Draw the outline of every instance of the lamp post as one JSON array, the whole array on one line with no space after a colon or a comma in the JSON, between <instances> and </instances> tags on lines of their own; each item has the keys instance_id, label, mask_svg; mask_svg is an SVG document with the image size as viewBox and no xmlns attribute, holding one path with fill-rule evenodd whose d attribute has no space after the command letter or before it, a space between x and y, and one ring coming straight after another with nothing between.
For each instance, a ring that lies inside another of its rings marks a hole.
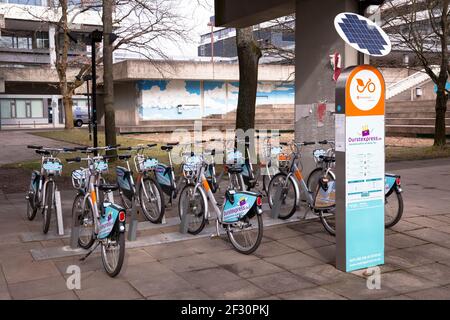
<instances>
[{"instance_id":1,"label":"lamp post","mask_svg":"<svg viewBox=\"0 0 450 320\"><path fill-rule=\"evenodd\" d=\"M89 81L92 80L92 75L85 75L84 77L83 75L83 80L86 81L87 95L86 93L87 98L88 110L88 117L89 121L88 123L89 137L89 141L92 141L92 132L91 109L91 105L90 100L91 102L89 86Z\"/></svg>"},{"instance_id":2,"label":"lamp post","mask_svg":"<svg viewBox=\"0 0 450 320\"><path fill-rule=\"evenodd\" d=\"M92 76L91 74L92 82L92 120L91 120L93 128L93 140L94 138L93 144L94 148L98 148L98 143L97 120L97 115L96 92L96 43L101 42L103 37L103 33L97 29L92 32L90 36L91 44L91 64ZM95 155L97 155L97 151L95 151Z\"/></svg>"}]
</instances>

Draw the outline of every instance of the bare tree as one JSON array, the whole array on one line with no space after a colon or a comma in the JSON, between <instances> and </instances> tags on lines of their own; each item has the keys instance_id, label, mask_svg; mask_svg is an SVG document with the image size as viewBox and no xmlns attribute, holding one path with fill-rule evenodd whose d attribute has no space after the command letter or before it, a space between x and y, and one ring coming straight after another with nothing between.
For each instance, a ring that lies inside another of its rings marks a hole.
<instances>
[{"instance_id":1,"label":"bare tree","mask_svg":"<svg viewBox=\"0 0 450 320\"><path fill-rule=\"evenodd\" d=\"M285 64L295 64L295 47L285 46L278 43L274 43L271 39L266 39L261 41L260 45L264 57L269 57L281 62ZM287 16L281 17L270 22L274 24L268 29L273 33L278 33L282 34L284 38L288 38L295 39L295 14Z\"/></svg>"},{"instance_id":2,"label":"bare tree","mask_svg":"<svg viewBox=\"0 0 450 320\"><path fill-rule=\"evenodd\" d=\"M108 56L118 49L139 54L142 58L155 59L168 59L168 55L160 44L165 41L182 44L185 40L189 39L188 35L189 29L185 27L186 19L176 11L178 1L172 0L108 0L106 4L111 5L111 17L105 22L102 10L106 0L79 1L65 0L54 0L51 7L39 14L28 8L22 9L33 18L56 26L57 31L55 35L56 53L55 65L59 78L59 85L64 104L66 128L73 128L72 108L73 104L72 98L76 89L84 84L84 76L91 73L91 60L86 51L76 57L69 57L70 46L73 39L71 30L77 17L86 12L96 12L108 28L103 33L108 34L114 33L118 37L116 41L109 43L109 36L105 42L108 42L107 48ZM109 103L113 99L113 95L106 102L108 110L105 121L105 131L107 142L115 138L115 121L111 120L114 110ZM107 78L112 80L112 61L106 66ZM102 65L103 57L101 50L97 50L97 65ZM68 75L69 69L76 69L75 75L72 79ZM112 87L107 79L105 86ZM155 68L160 68L160 64L155 64ZM114 138L110 137L114 133Z\"/></svg>"},{"instance_id":3,"label":"bare tree","mask_svg":"<svg viewBox=\"0 0 450 320\"><path fill-rule=\"evenodd\" d=\"M447 108L448 96L446 85L450 70L449 65L449 55L448 48L450 32L449 6L450 0L412 0L406 1L388 0L382 9L382 17L385 22L384 28L389 34L393 42L394 49L408 51L413 53L415 57L414 61L426 72L437 88L435 108L436 113L435 122L434 146L444 146L446 143L446 131L445 116Z\"/></svg>"},{"instance_id":4,"label":"bare tree","mask_svg":"<svg viewBox=\"0 0 450 320\"><path fill-rule=\"evenodd\" d=\"M236 116L236 129L241 129L246 132L249 129L254 129L255 125L255 109L258 79L258 64L262 54L260 49L253 36L253 27L249 27L245 28L238 28L236 31L236 43L238 52L239 66L239 89L238 102Z\"/></svg>"}]
</instances>

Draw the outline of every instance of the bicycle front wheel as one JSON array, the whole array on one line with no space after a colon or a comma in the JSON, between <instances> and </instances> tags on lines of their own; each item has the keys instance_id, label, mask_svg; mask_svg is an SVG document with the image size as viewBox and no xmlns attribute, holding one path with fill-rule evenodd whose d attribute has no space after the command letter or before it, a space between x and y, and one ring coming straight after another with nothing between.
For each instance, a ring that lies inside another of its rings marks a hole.
<instances>
[{"instance_id":1,"label":"bicycle front wheel","mask_svg":"<svg viewBox=\"0 0 450 320\"><path fill-rule=\"evenodd\" d=\"M110 277L116 277L120 272L123 264L125 252L125 236L123 232L113 231L109 237L104 241L101 242L101 252L102 260L105 270Z\"/></svg>"},{"instance_id":2,"label":"bicycle front wheel","mask_svg":"<svg viewBox=\"0 0 450 320\"><path fill-rule=\"evenodd\" d=\"M164 199L160 185L151 178L147 177L143 179L142 183L139 188L139 196L140 202L143 212L147 219L153 223L161 223L165 210Z\"/></svg>"},{"instance_id":3,"label":"bicycle front wheel","mask_svg":"<svg viewBox=\"0 0 450 320\"><path fill-rule=\"evenodd\" d=\"M55 208L55 198L54 200L55 185L53 181L49 181L46 186L45 193L45 199L42 211L43 219L43 233L47 235L50 225L52 213Z\"/></svg>"},{"instance_id":4,"label":"bicycle front wheel","mask_svg":"<svg viewBox=\"0 0 450 320\"><path fill-rule=\"evenodd\" d=\"M180 195L179 202L179 214L181 221L184 215L189 215L188 233L195 235L201 232L206 224L206 217L205 206L206 200L204 194L194 187L196 186L192 184L187 184L183 189Z\"/></svg>"},{"instance_id":5,"label":"bicycle front wheel","mask_svg":"<svg viewBox=\"0 0 450 320\"><path fill-rule=\"evenodd\" d=\"M309 191L313 192L313 197L315 197L315 193L316 193L319 180L323 175L323 169L321 168L315 168L309 175L307 181L307 186Z\"/></svg>"},{"instance_id":6,"label":"bicycle front wheel","mask_svg":"<svg viewBox=\"0 0 450 320\"><path fill-rule=\"evenodd\" d=\"M94 236L94 217L90 202L88 199L85 201L84 194L79 194L75 197L72 209L72 215L73 219L77 219L75 223L78 223L80 229L78 241L79 246L84 249L89 249L93 244L95 239ZM84 210L82 209L84 205Z\"/></svg>"},{"instance_id":7,"label":"bicycle front wheel","mask_svg":"<svg viewBox=\"0 0 450 320\"><path fill-rule=\"evenodd\" d=\"M288 219L293 216L296 210L299 197L295 188L294 183L292 178L289 178L286 183L287 175L280 172L273 177L269 183L268 194L269 204L271 209L276 203L279 209L279 213L278 217L283 220ZM275 202L279 202L278 204Z\"/></svg>"},{"instance_id":8,"label":"bicycle front wheel","mask_svg":"<svg viewBox=\"0 0 450 320\"><path fill-rule=\"evenodd\" d=\"M250 254L254 252L259 246L261 242L263 234L263 221L261 215L256 214L251 218L247 216L238 222L231 225L227 225L227 234L230 241L233 247L239 252L243 254Z\"/></svg>"},{"instance_id":9,"label":"bicycle front wheel","mask_svg":"<svg viewBox=\"0 0 450 320\"><path fill-rule=\"evenodd\" d=\"M385 228L390 228L396 225L400 220L402 216L403 212L403 200L401 192L394 190L389 195L385 197Z\"/></svg>"}]
</instances>

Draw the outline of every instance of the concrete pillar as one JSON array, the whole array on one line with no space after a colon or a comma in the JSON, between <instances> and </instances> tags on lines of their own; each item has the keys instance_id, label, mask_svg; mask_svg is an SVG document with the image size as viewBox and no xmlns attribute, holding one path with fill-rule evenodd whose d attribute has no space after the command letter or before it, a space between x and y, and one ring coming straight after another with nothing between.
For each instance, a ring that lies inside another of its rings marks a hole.
<instances>
[{"instance_id":1,"label":"concrete pillar","mask_svg":"<svg viewBox=\"0 0 450 320\"><path fill-rule=\"evenodd\" d=\"M49 41L50 61L50 66L53 70L55 68L56 60L56 54L55 35L56 33L55 26L51 25L49 27Z\"/></svg>"},{"instance_id":2,"label":"concrete pillar","mask_svg":"<svg viewBox=\"0 0 450 320\"><path fill-rule=\"evenodd\" d=\"M344 12L357 12L357 2L353 0L331 0L327 1L307 0L297 0L296 9L296 62L295 133L296 141L316 141L326 139L334 139L334 117L335 83L332 79L333 71L331 67L329 56L337 52L341 54L344 67L357 64L357 51L344 43L334 28L334 19L337 14ZM312 150L317 147L305 148L302 156L305 176L315 167L312 158ZM327 105L319 108L318 104L326 101Z\"/></svg>"}]
</instances>

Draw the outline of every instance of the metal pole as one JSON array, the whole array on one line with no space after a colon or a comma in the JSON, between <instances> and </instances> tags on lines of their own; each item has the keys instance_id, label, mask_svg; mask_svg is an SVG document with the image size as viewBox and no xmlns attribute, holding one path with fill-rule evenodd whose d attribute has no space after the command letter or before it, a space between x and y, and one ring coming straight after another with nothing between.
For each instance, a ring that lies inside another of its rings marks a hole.
<instances>
[{"instance_id":1,"label":"metal pole","mask_svg":"<svg viewBox=\"0 0 450 320\"><path fill-rule=\"evenodd\" d=\"M89 80L86 80L87 84L87 95L88 111L88 115L89 123L88 121L89 135L89 141L92 141L92 125L91 110L90 97L89 84Z\"/></svg>"},{"instance_id":2,"label":"metal pole","mask_svg":"<svg viewBox=\"0 0 450 320\"><path fill-rule=\"evenodd\" d=\"M93 139L94 139L93 143L94 149L98 147L97 125L97 115L96 94L96 43L94 38L93 35L91 41L91 46L92 74L92 113L93 135ZM95 155L97 155L97 153L95 150Z\"/></svg>"}]
</instances>

